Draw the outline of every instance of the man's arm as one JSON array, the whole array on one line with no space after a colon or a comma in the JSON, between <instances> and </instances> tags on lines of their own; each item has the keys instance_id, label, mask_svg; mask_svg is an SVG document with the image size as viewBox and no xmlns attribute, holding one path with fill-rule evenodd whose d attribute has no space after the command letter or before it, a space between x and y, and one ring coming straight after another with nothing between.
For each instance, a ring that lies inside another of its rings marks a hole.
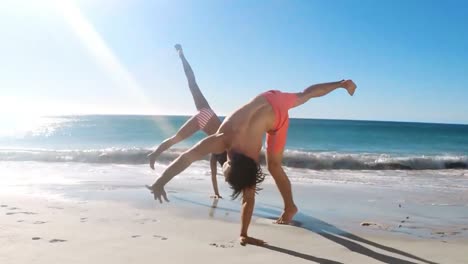
<instances>
[{"instance_id":1,"label":"man's arm","mask_svg":"<svg viewBox=\"0 0 468 264\"><path fill-rule=\"evenodd\" d=\"M222 198L219 193L217 181L217 161L216 156L212 154L211 157L210 161L211 175L212 183L215 195L211 197L217 199L219 198Z\"/></svg>"},{"instance_id":2,"label":"man's arm","mask_svg":"<svg viewBox=\"0 0 468 264\"><path fill-rule=\"evenodd\" d=\"M249 244L258 245L264 245L265 243L264 241L248 236L248 229L253 213L255 202L255 188L249 188L244 190L243 191L243 198L241 212L241 223L240 244L243 245Z\"/></svg>"},{"instance_id":3,"label":"man's arm","mask_svg":"<svg viewBox=\"0 0 468 264\"><path fill-rule=\"evenodd\" d=\"M167 198L164 190L164 186L174 177L179 174L187 168L193 162L202 158L206 155L210 153L219 153L224 151L225 147L224 134L215 134L205 138L190 149L183 153L171 163L157 180L151 187L154 194L155 199L159 199L160 203L162 201L161 197L164 197L167 202Z\"/></svg>"}]
</instances>

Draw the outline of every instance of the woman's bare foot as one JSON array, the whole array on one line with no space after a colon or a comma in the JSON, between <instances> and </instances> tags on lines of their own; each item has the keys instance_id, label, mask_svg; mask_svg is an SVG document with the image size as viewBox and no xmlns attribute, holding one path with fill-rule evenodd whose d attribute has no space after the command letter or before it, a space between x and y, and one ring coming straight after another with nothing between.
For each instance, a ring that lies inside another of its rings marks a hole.
<instances>
[{"instance_id":1,"label":"woman's bare foot","mask_svg":"<svg viewBox=\"0 0 468 264\"><path fill-rule=\"evenodd\" d=\"M183 53L182 46L179 44L177 44L174 46L179 55L182 55Z\"/></svg>"},{"instance_id":2,"label":"woman's bare foot","mask_svg":"<svg viewBox=\"0 0 468 264\"><path fill-rule=\"evenodd\" d=\"M353 96L354 93L357 86L356 85L352 80L343 80L342 83L342 87L346 89L351 96Z\"/></svg>"},{"instance_id":3,"label":"woman's bare foot","mask_svg":"<svg viewBox=\"0 0 468 264\"><path fill-rule=\"evenodd\" d=\"M292 220L294 216L298 211L298 210L296 206L292 206L294 207L285 208L282 214L279 218L275 223L280 224L289 224Z\"/></svg>"}]
</instances>

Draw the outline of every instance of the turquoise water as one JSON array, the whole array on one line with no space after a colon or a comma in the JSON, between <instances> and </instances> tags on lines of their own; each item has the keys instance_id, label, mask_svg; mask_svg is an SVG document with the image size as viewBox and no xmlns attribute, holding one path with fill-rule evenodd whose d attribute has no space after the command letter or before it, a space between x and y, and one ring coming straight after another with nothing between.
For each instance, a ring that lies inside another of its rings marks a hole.
<instances>
[{"instance_id":1,"label":"turquoise water","mask_svg":"<svg viewBox=\"0 0 468 264\"><path fill-rule=\"evenodd\" d=\"M286 161L290 166L323 169L332 168L365 169L360 163L373 164L391 164L387 169L407 168L395 165L396 163L415 169L462 168L466 168L468 152L468 125L387 122L336 120L291 119L287 142ZM184 116L104 116L64 116L43 118L26 129L20 130L7 127L2 130L12 132L0 134L1 160L43 160L46 155L48 161L54 161L51 153L59 157L68 152L68 161L97 162L103 161L90 157L94 154L99 156L107 155L107 162L146 163L145 155L150 149L175 132L190 117ZM181 150L187 148L203 138L204 134L200 132L173 148ZM109 155L118 155L120 159L109 158ZM60 157L56 161L64 161ZM75 159L78 155L82 159ZM33 149L35 154L30 154Z\"/></svg>"}]
</instances>

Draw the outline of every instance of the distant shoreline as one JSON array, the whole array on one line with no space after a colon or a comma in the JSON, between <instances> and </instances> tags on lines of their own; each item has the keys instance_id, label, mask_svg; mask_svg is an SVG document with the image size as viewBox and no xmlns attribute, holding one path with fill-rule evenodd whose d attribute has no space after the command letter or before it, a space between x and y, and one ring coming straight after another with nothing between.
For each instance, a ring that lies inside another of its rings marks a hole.
<instances>
[{"instance_id":1,"label":"distant shoreline","mask_svg":"<svg viewBox=\"0 0 468 264\"><path fill-rule=\"evenodd\" d=\"M314 118L294 117L290 117L290 119L297 120L307 120L326 121L349 122L358 122L381 123L390 123L413 124L441 125L467 126L468 126L468 123L435 122L419 121L410 121L388 120L377 120L355 119L336 119ZM67 114L63 115L45 115L40 117L81 117L85 116L96 117L100 116L105 117L150 117L190 117L193 115L182 115L176 114L178 115L172 114L162 115L140 114ZM218 116L222 119L227 116Z\"/></svg>"}]
</instances>

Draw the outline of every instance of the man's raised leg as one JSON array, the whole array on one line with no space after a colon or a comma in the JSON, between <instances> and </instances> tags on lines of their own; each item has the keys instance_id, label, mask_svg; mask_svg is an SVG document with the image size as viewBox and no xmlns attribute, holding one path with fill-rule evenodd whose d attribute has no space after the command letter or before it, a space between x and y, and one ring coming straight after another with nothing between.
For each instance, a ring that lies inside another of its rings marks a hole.
<instances>
[{"instance_id":1,"label":"man's raised leg","mask_svg":"<svg viewBox=\"0 0 468 264\"><path fill-rule=\"evenodd\" d=\"M294 108L306 102L310 99L316 97L320 97L325 95L339 88L343 88L346 89L348 93L352 96L354 94L356 87L355 83L351 80L344 80L340 81L313 85L307 88L303 92L297 93L298 100Z\"/></svg>"}]
</instances>

